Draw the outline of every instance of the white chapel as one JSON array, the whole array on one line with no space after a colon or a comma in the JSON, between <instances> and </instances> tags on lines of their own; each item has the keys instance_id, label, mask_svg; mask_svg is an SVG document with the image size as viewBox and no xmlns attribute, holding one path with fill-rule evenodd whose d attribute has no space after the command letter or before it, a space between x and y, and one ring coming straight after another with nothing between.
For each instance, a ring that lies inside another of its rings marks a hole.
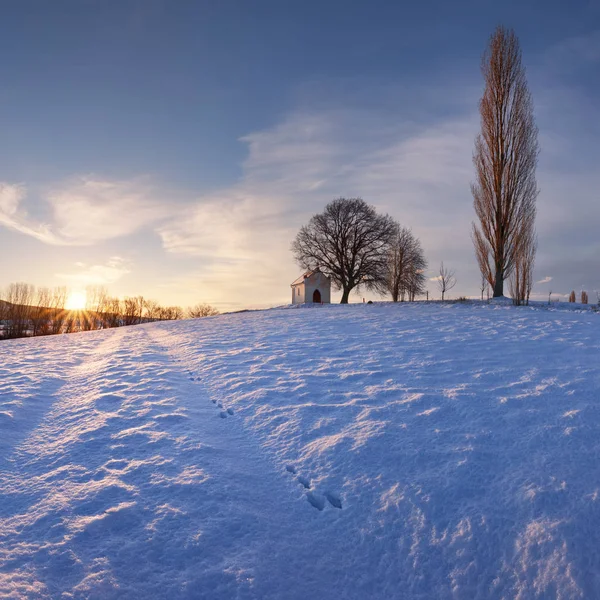
<instances>
[{"instance_id":1,"label":"white chapel","mask_svg":"<svg viewBox=\"0 0 600 600\"><path fill-rule=\"evenodd\" d=\"M327 304L331 302L331 280L318 269L307 271L303 274L291 284L292 292L292 304L312 303Z\"/></svg>"}]
</instances>

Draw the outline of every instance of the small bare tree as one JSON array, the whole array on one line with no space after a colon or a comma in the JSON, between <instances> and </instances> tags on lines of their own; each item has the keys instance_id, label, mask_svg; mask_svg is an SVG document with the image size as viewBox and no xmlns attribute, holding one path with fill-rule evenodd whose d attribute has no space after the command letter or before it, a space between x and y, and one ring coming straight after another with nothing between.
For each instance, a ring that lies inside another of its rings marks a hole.
<instances>
[{"instance_id":1,"label":"small bare tree","mask_svg":"<svg viewBox=\"0 0 600 600\"><path fill-rule=\"evenodd\" d=\"M62 332L67 318L68 311L65 310L65 306L68 292L66 287L63 286L54 288L52 292L51 303L51 334L58 334Z\"/></svg>"},{"instance_id":2,"label":"small bare tree","mask_svg":"<svg viewBox=\"0 0 600 600\"><path fill-rule=\"evenodd\" d=\"M182 308L178 306L172 306L168 307L161 307L159 315L160 320L179 320L184 318L184 312Z\"/></svg>"},{"instance_id":3,"label":"small bare tree","mask_svg":"<svg viewBox=\"0 0 600 600\"><path fill-rule=\"evenodd\" d=\"M103 320L104 326L108 328L113 328L121 326L123 322L122 314L123 310L123 304L118 297L110 297L106 299Z\"/></svg>"},{"instance_id":4,"label":"small bare tree","mask_svg":"<svg viewBox=\"0 0 600 600\"><path fill-rule=\"evenodd\" d=\"M42 287L37 289L37 297L35 307L32 307L31 321L32 327L32 336L46 335L51 332L51 306L52 294L50 289Z\"/></svg>"},{"instance_id":5,"label":"small bare tree","mask_svg":"<svg viewBox=\"0 0 600 600\"><path fill-rule=\"evenodd\" d=\"M441 292L441 296L442 302L445 298L445 294L453 288L457 283L455 275L455 271L445 268L443 261L440 266L439 274L436 279L438 288Z\"/></svg>"},{"instance_id":6,"label":"small bare tree","mask_svg":"<svg viewBox=\"0 0 600 600\"><path fill-rule=\"evenodd\" d=\"M219 311L214 307L208 304L201 303L187 309L186 316L191 319L208 317L218 315Z\"/></svg>"},{"instance_id":7,"label":"small bare tree","mask_svg":"<svg viewBox=\"0 0 600 600\"><path fill-rule=\"evenodd\" d=\"M488 286L488 282L485 276L482 273L481 277L480 286L481 295L481 299L482 303L484 299L484 293L485 291Z\"/></svg>"},{"instance_id":8,"label":"small bare tree","mask_svg":"<svg viewBox=\"0 0 600 600\"><path fill-rule=\"evenodd\" d=\"M533 284L533 272L537 247L537 237L533 228L533 222L531 226L523 229L516 243L514 265L509 281L510 292L513 299L514 304L518 305L525 304L529 305L529 300Z\"/></svg>"},{"instance_id":9,"label":"small bare tree","mask_svg":"<svg viewBox=\"0 0 600 600\"><path fill-rule=\"evenodd\" d=\"M328 204L323 212L312 217L308 224L301 228L292 245L292 251L297 262L302 268L311 269L319 268L330 277L334 285L342 291L341 304L347 304L351 290L362 286L385 294L386 288L386 277L389 246L396 230L395 222L387 215L379 215L374 208L359 198L339 198Z\"/></svg>"},{"instance_id":10,"label":"small bare tree","mask_svg":"<svg viewBox=\"0 0 600 600\"><path fill-rule=\"evenodd\" d=\"M104 325L104 313L108 297L106 288L102 286L88 286L86 289L86 308L84 312L81 316L82 322L82 327L84 330L101 329Z\"/></svg>"},{"instance_id":11,"label":"small bare tree","mask_svg":"<svg viewBox=\"0 0 600 600\"><path fill-rule=\"evenodd\" d=\"M396 224L396 229L388 251L388 256L386 278L387 291L391 294L393 302L404 301L407 296L409 301L414 301L415 297L424 293L426 280L425 273L427 262L420 242L409 229Z\"/></svg>"},{"instance_id":12,"label":"small bare tree","mask_svg":"<svg viewBox=\"0 0 600 600\"><path fill-rule=\"evenodd\" d=\"M569 298L569 302L571 303L575 303L576 301L576 295L574 290L570 293Z\"/></svg>"},{"instance_id":13,"label":"small bare tree","mask_svg":"<svg viewBox=\"0 0 600 600\"><path fill-rule=\"evenodd\" d=\"M135 325L141 323L145 304L142 295L137 297L127 297L124 299L122 316L123 320L123 325Z\"/></svg>"},{"instance_id":14,"label":"small bare tree","mask_svg":"<svg viewBox=\"0 0 600 600\"><path fill-rule=\"evenodd\" d=\"M471 187L478 224L473 223L472 237L480 270L493 289L493 297L503 296L504 282L511 274L517 261L518 244L524 228L533 227L538 192L535 174L539 152L538 133L533 114L533 103L527 83L518 39L513 31L498 26L482 59L482 71L485 82L485 91L480 102L481 132L476 140L473 160L476 171L476 182Z\"/></svg>"},{"instance_id":15,"label":"small bare tree","mask_svg":"<svg viewBox=\"0 0 600 600\"><path fill-rule=\"evenodd\" d=\"M588 295L586 291L582 291L581 294L581 303L584 304L588 304Z\"/></svg>"},{"instance_id":16,"label":"small bare tree","mask_svg":"<svg viewBox=\"0 0 600 600\"><path fill-rule=\"evenodd\" d=\"M18 338L27 336L30 332L31 323L30 320L33 308L32 306L34 297L35 290L34 286L21 282L8 285L6 298L8 303L7 312L7 319L6 336L10 338Z\"/></svg>"},{"instance_id":17,"label":"small bare tree","mask_svg":"<svg viewBox=\"0 0 600 600\"><path fill-rule=\"evenodd\" d=\"M0 289L0 339L4 338L6 334L6 327L7 323L6 323L8 308L8 303L4 300L5 296L5 293L3 289Z\"/></svg>"},{"instance_id":18,"label":"small bare tree","mask_svg":"<svg viewBox=\"0 0 600 600\"><path fill-rule=\"evenodd\" d=\"M154 300L145 300L145 318L149 321L154 321L159 318L160 306L158 302Z\"/></svg>"}]
</instances>

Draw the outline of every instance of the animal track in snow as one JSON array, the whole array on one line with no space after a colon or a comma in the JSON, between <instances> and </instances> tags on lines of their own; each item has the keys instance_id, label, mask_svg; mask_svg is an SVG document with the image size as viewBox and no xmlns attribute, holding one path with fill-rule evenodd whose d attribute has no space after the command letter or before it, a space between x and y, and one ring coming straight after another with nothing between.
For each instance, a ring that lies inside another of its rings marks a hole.
<instances>
[{"instance_id":1,"label":"animal track in snow","mask_svg":"<svg viewBox=\"0 0 600 600\"><path fill-rule=\"evenodd\" d=\"M340 509L342 509L342 505L340 497L338 495L331 492L327 492L326 491L325 496L329 503L334 507Z\"/></svg>"},{"instance_id":2,"label":"animal track in snow","mask_svg":"<svg viewBox=\"0 0 600 600\"><path fill-rule=\"evenodd\" d=\"M227 418L227 413L225 411L222 411L219 413L219 417L223 419Z\"/></svg>"},{"instance_id":3,"label":"animal track in snow","mask_svg":"<svg viewBox=\"0 0 600 600\"><path fill-rule=\"evenodd\" d=\"M325 501L323 497L312 492L308 492L306 496L309 503L320 511L324 509L325 505Z\"/></svg>"},{"instance_id":4,"label":"animal track in snow","mask_svg":"<svg viewBox=\"0 0 600 600\"><path fill-rule=\"evenodd\" d=\"M233 415L234 413L233 409L231 408L227 408L227 412L229 415Z\"/></svg>"},{"instance_id":5,"label":"animal track in snow","mask_svg":"<svg viewBox=\"0 0 600 600\"><path fill-rule=\"evenodd\" d=\"M306 477L302 476L298 476L297 479L298 482L304 486L304 488L309 489L311 488L311 486L310 482Z\"/></svg>"},{"instance_id":6,"label":"animal track in snow","mask_svg":"<svg viewBox=\"0 0 600 600\"><path fill-rule=\"evenodd\" d=\"M333 508L342 509L342 503L339 495L329 491L322 495L314 491L310 491L305 495L309 503L320 511L324 510L325 506L325 499ZM311 490L312 486L309 478L302 475L297 475L296 467L289 463L286 467L286 471L291 474L296 476L296 481L302 485L304 489Z\"/></svg>"}]
</instances>

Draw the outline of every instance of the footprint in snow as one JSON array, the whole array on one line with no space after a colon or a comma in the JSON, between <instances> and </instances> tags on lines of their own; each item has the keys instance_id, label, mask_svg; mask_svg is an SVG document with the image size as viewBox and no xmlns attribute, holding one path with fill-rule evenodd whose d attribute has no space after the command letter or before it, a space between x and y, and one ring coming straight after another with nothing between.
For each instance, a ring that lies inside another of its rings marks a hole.
<instances>
[{"instance_id":1,"label":"footprint in snow","mask_svg":"<svg viewBox=\"0 0 600 600\"><path fill-rule=\"evenodd\" d=\"M311 487L310 481L305 477L303 476L299 476L298 475L297 480L300 484L304 486L305 489L310 489Z\"/></svg>"},{"instance_id":2,"label":"footprint in snow","mask_svg":"<svg viewBox=\"0 0 600 600\"><path fill-rule=\"evenodd\" d=\"M219 413L219 417L223 419L227 418L227 413L225 411L222 411Z\"/></svg>"},{"instance_id":3,"label":"footprint in snow","mask_svg":"<svg viewBox=\"0 0 600 600\"><path fill-rule=\"evenodd\" d=\"M338 509L342 509L342 503L339 495L329 491L324 493L323 495L317 493L313 491L311 491L306 494L307 501L314 507L321 511L325 508L325 501L327 500L331 506ZM306 490L310 490L312 486L310 480L306 477L302 475L298 475L295 480L302 485ZM288 464L286 467L286 471L294 475L297 475L297 470L294 465Z\"/></svg>"},{"instance_id":4,"label":"footprint in snow","mask_svg":"<svg viewBox=\"0 0 600 600\"><path fill-rule=\"evenodd\" d=\"M325 501L323 497L312 492L308 492L306 496L309 503L320 511L324 509L325 505Z\"/></svg>"},{"instance_id":5,"label":"footprint in snow","mask_svg":"<svg viewBox=\"0 0 600 600\"><path fill-rule=\"evenodd\" d=\"M330 492L327 492L322 496L313 492L308 492L306 495L308 502L314 507L321 511L325 508L325 498L329 503L330 505L340 510L342 507L341 499L337 495Z\"/></svg>"},{"instance_id":6,"label":"footprint in snow","mask_svg":"<svg viewBox=\"0 0 600 600\"><path fill-rule=\"evenodd\" d=\"M233 409L231 408L227 408L227 411L226 411L229 415L233 415L234 413Z\"/></svg>"},{"instance_id":7,"label":"footprint in snow","mask_svg":"<svg viewBox=\"0 0 600 600\"><path fill-rule=\"evenodd\" d=\"M331 492L327 492L326 491L325 496L329 503L334 507L340 509L342 509L342 505L340 497L338 495Z\"/></svg>"}]
</instances>

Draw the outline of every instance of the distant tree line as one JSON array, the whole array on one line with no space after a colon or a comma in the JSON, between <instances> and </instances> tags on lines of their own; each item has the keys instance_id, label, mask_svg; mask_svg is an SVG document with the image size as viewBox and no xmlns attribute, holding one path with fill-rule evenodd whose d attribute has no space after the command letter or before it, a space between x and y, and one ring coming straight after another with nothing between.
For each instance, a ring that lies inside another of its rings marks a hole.
<instances>
[{"instance_id":1,"label":"distant tree line","mask_svg":"<svg viewBox=\"0 0 600 600\"><path fill-rule=\"evenodd\" d=\"M220 314L217 309L207 304L199 304L186 310L178 306L164 306L153 300L147 300L142 296L119 298L110 296L103 287L89 287L86 291L86 308L79 310L71 310L66 307L69 294L67 287L48 288L35 286L25 283L12 283L5 289L0 291L0 339L8 339L105 329L159 321L206 317Z\"/></svg>"}]
</instances>

